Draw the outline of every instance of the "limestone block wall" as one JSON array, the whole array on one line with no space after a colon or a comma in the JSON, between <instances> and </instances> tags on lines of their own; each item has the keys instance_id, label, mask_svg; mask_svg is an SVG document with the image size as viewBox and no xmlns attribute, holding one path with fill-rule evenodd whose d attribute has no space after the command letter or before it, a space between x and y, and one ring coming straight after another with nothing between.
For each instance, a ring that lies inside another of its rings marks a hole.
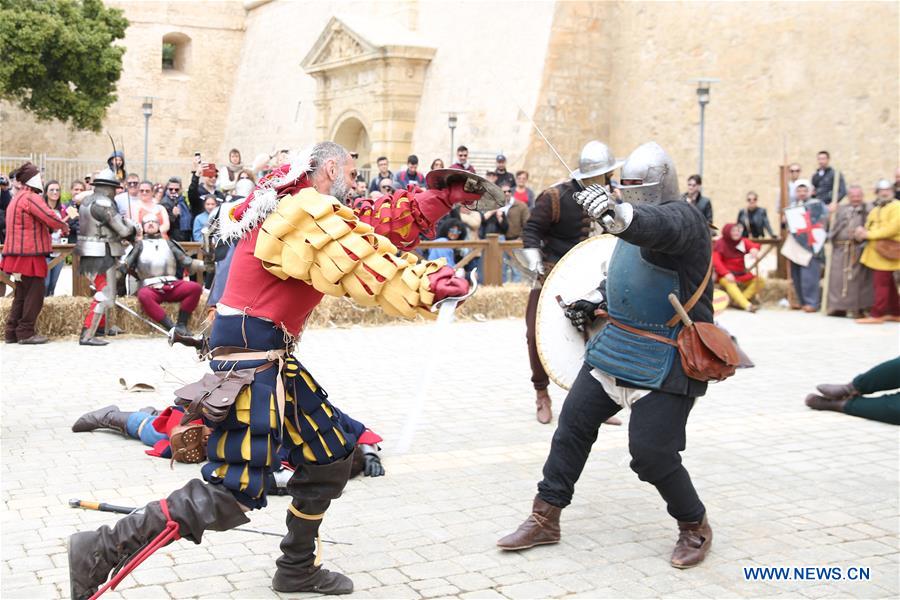
<instances>
[{"instance_id":1,"label":"limestone block wall","mask_svg":"<svg viewBox=\"0 0 900 600\"><path fill-rule=\"evenodd\" d=\"M102 134L95 134L73 130L57 122L38 122L30 115L7 103L0 104L0 119L3 123L0 150L5 155L40 151L56 157L107 157L111 149L105 130L113 135L118 146L124 143L128 168L139 172L143 160L144 120L141 107L144 96L154 96L153 114L150 121L149 156L151 161L183 161L186 169L196 149L212 160L220 160L221 138L233 89L233 77L242 45L244 9L239 1L212 2L143 2L124 0L109 4L123 9L131 24L121 42L128 49L123 57L123 72L117 88L118 99L109 109ZM161 67L162 40L164 35L179 32L190 38L186 69L182 72L163 71Z\"/></svg>"},{"instance_id":2,"label":"limestone block wall","mask_svg":"<svg viewBox=\"0 0 900 600\"><path fill-rule=\"evenodd\" d=\"M391 152L394 148L412 147L426 168L434 157L450 159L450 139L446 112L460 112L455 143L466 143L474 150L505 151L514 165L521 164L530 126L519 117L516 102L533 112L539 87L553 11L553 2L529 2L527 11L515 2L313 2L276 0L254 8L247 13L247 31L225 136L226 143L267 152L281 146L296 147L317 141L317 131L331 131L340 115L329 107L328 124L316 121L316 81L298 66L332 15L375 26L384 20L410 28L438 50L426 69L422 94L398 108L416 120L412 132L401 123L386 122L382 113L366 115L373 127L384 128L397 143L386 148L393 161L392 169L401 168L406 156ZM403 79L386 72L386 81Z\"/></svg>"},{"instance_id":3,"label":"limestone block wall","mask_svg":"<svg viewBox=\"0 0 900 600\"><path fill-rule=\"evenodd\" d=\"M610 113L610 90L615 84L613 77L614 64L613 57L616 24L611 18L615 8L612 3L590 2L556 2L551 32L543 69L539 100L533 114L534 121L570 168L577 169L580 150L589 139L608 141L613 117ZM524 167L530 172L530 186L540 190L566 177L568 173L543 138L529 125L529 140L525 154ZM624 154L625 150L613 145L613 153Z\"/></svg>"},{"instance_id":4,"label":"limestone block wall","mask_svg":"<svg viewBox=\"0 0 900 600\"><path fill-rule=\"evenodd\" d=\"M733 221L749 188L759 192L761 205L774 209L778 191L777 168L786 152L788 160L801 163L804 177L812 176L817 150L829 149L835 165L849 181L862 183L870 200L876 179L891 176L898 165L898 8L897 2L733 3L618 4L615 75L612 97L613 112L612 139L617 146L632 147L647 138L655 138L674 153L682 181L696 169L698 157L697 127L699 112L690 77L714 76L723 80L713 85L711 101L706 111L705 188L714 201L716 224Z\"/></svg>"},{"instance_id":5,"label":"limestone block wall","mask_svg":"<svg viewBox=\"0 0 900 600\"><path fill-rule=\"evenodd\" d=\"M701 2L673 3L616 2L602 4L561 3L557 6L537 117L549 122L547 134L575 161L578 147L587 136L607 134L615 153L624 155L644 141L655 139L673 154L683 188L688 175L697 171L699 111L693 77L717 77L706 113L704 190L713 199L716 224L733 221L750 188L760 193L761 205L774 210L778 191L777 168L783 159L801 162L806 178L812 175L817 150L828 149L848 181L864 184L869 199L876 179L891 176L898 163L898 4L875 2L831 3ZM564 175L564 170L540 152L541 144L532 139L527 157L535 177L544 184ZM588 60L553 61L555 50L584 43L578 24L596 24L600 32L591 40ZM558 118L553 120L552 100L556 102ZM603 80L594 90L589 86L594 79ZM585 127L580 134L573 125L580 123ZM583 85L567 84L570 77Z\"/></svg>"}]
</instances>

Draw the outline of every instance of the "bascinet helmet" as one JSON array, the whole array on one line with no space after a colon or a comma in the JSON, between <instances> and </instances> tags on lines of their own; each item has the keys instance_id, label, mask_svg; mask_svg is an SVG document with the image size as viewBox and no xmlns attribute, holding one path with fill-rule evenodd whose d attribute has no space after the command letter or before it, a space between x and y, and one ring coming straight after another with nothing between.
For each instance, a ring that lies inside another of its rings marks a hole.
<instances>
[{"instance_id":1,"label":"bascinet helmet","mask_svg":"<svg viewBox=\"0 0 900 600\"><path fill-rule=\"evenodd\" d=\"M643 203L658 203L664 200L678 199L679 193L678 182L674 163L666 151L655 142L647 142L636 149L629 155L620 172L620 180L616 187L621 191L622 201L634 204Z\"/></svg>"}]
</instances>

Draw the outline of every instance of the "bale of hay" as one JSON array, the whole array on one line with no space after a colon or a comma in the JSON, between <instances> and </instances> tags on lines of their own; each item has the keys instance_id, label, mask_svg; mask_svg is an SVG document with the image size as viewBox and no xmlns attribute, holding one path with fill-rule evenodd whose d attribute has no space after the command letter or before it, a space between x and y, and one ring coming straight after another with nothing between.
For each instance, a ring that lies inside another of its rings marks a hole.
<instances>
[{"instance_id":1,"label":"bale of hay","mask_svg":"<svg viewBox=\"0 0 900 600\"><path fill-rule=\"evenodd\" d=\"M764 305L775 305L781 300L788 297L788 291L791 285L789 281L785 279L767 279L764 287L758 295L758 301Z\"/></svg>"},{"instance_id":2,"label":"bale of hay","mask_svg":"<svg viewBox=\"0 0 900 600\"><path fill-rule=\"evenodd\" d=\"M49 337L58 337L80 335L84 320L91 303L91 297L54 296L46 298L36 326L38 332ZM113 323L129 334L142 335L162 335L158 331L124 311L116 307L112 316ZM189 323L189 327L195 330L200 328L200 324L206 316L205 303L201 300ZM0 318L5 324L12 302L12 296L0 299ZM136 297L121 297L117 300L140 314L143 314ZM164 304L167 313L173 322L177 321L178 311L178 304Z\"/></svg>"},{"instance_id":3,"label":"bale of hay","mask_svg":"<svg viewBox=\"0 0 900 600\"><path fill-rule=\"evenodd\" d=\"M530 287L510 284L502 287L484 286L458 309L456 316L462 320L480 320L506 318L523 318ZM388 316L379 308L365 308L357 306L345 298L325 297L311 315L306 327L342 327L379 325L389 323L409 322L402 318ZM92 298L61 296L45 298L44 307L37 321L37 332L50 337L76 336L80 334L83 322ZM127 333L137 335L161 335L158 331L117 307L114 311L113 322ZM193 314L189 326L193 332L199 330L206 315L205 296ZM0 319L5 322L12 303L12 296L0 299ZM136 297L125 297L118 300L139 314L143 314ZM178 304L163 304L173 322L177 320ZM418 318L417 322L426 322L423 318Z\"/></svg>"}]
</instances>

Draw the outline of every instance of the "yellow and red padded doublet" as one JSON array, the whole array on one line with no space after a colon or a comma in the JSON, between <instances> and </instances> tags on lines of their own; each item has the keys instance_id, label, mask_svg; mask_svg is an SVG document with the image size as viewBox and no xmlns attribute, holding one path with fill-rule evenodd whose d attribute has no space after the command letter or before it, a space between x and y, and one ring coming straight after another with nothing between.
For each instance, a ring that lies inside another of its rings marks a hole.
<instances>
[{"instance_id":1,"label":"yellow and red padded doublet","mask_svg":"<svg viewBox=\"0 0 900 600\"><path fill-rule=\"evenodd\" d=\"M428 277L446 264L443 260L422 262L414 255L405 252L397 257L398 249L388 238L376 233L374 227L361 221L351 209L311 188L306 188L295 194L280 199L277 209L265 219L260 228L253 255L261 260L264 269L281 280L294 279L307 283L321 293L340 297L346 296L363 306L380 306L387 314L411 318L418 314L430 318L434 316L429 310L434 301Z\"/></svg>"}]
</instances>

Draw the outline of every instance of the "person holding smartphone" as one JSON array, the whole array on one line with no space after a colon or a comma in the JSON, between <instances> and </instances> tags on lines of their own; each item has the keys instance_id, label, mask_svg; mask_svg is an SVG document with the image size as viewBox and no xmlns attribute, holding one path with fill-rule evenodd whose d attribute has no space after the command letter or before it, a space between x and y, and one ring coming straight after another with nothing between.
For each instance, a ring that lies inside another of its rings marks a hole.
<instances>
[{"instance_id":1,"label":"person holding smartphone","mask_svg":"<svg viewBox=\"0 0 900 600\"><path fill-rule=\"evenodd\" d=\"M191 215L194 217L204 212L204 202L203 197L209 194L214 195L220 203L225 199L224 194L216 189L217 168L214 163L203 163L200 152L195 152L194 157L194 161L191 173L191 182L188 189L188 201L190 208Z\"/></svg>"}]
</instances>

